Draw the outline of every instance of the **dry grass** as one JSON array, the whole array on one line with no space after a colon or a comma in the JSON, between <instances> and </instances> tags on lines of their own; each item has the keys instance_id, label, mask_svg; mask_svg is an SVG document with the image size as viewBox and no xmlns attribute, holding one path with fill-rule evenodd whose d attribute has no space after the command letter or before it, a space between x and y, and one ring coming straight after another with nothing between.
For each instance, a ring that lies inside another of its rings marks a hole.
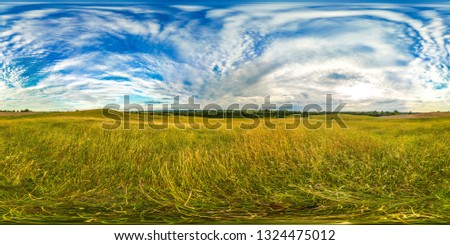
<instances>
[{"instance_id":1,"label":"dry grass","mask_svg":"<svg viewBox=\"0 0 450 245\"><path fill-rule=\"evenodd\" d=\"M225 129L178 130L173 125L167 130L137 130L137 116L133 116L132 130L101 130L103 119L98 111L71 113L50 113L14 118L0 118L0 213L3 223L192 223L450 223L450 117L427 119L408 119L390 120L360 116L344 116L348 129L339 128L312 130L301 128L294 130L269 130L261 126L255 130ZM278 119L277 123L281 126L292 119ZM322 116L313 116L314 120L323 120ZM237 125L242 120L234 120Z\"/></svg>"}]
</instances>

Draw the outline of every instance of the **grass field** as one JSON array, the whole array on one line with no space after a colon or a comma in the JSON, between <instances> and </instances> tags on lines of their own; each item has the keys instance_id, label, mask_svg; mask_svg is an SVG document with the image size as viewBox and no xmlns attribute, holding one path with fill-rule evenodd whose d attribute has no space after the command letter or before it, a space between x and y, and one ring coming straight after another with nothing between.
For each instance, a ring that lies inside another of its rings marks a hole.
<instances>
[{"instance_id":1,"label":"grass field","mask_svg":"<svg viewBox=\"0 0 450 245\"><path fill-rule=\"evenodd\" d=\"M210 130L181 130L171 127L166 130L138 130L136 125L130 130L101 130L104 119L99 111L47 113L18 116L7 115L0 117L0 213L1 223L276 223L450 223L450 116L431 118L395 119L342 115L349 129L338 128L311 130L301 128L294 130L271 130L261 127L254 130L226 129ZM276 119L279 126L292 119ZM317 120L324 120L323 116L312 116ZM242 119L235 119L234 123L239 123Z\"/></svg>"}]
</instances>

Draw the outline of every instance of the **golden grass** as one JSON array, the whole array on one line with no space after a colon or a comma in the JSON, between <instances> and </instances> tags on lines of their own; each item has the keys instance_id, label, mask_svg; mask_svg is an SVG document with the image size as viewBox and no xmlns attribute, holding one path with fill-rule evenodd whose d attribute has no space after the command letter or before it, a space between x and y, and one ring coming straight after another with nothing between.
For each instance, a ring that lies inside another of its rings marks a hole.
<instances>
[{"instance_id":1,"label":"golden grass","mask_svg":"<svg viewBox=\"0 0 450 245\"><path fill-rule=\"evenodd\" d=\"M344 130L336 126L330 129L309 130L302 127L295 130L285 130L282 126L293 118L277 119L278 130L270 130L262 126L253 130L227 129L209 130L204 128L181 130L172 125L166 130L138 130L138 116L133 114L131 130L102 130L102 123L107 122L98 111L66 113L46 113L15 118L9 117L0 118L0 214L4 223L61 223L65 222L122 223L414 223L450 223L450 117L427 119L404 119L392 120L362 116L342 115L349 128ZM313 116L312 120L324 121L323 116ZM248 119L235 119L233 123L248 122Z\"/></svg>"}]
</instances>

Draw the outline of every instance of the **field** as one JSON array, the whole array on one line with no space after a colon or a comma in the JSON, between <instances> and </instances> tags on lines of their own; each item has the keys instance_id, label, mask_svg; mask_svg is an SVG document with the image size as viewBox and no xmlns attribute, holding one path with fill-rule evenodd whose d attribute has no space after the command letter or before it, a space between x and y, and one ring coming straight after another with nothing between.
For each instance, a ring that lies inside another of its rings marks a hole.
<instances>
[{"instance_id":1,"label":"field","mask_svg":"<svg viewBox=\"0 0 450 245\"><path fill-rule=\"evenodd\" d=\"M261 126L253 130L233 129L201 130L170 128L166 130L137 129L137 116L133 114L131 130L102 130L102 123L106 121L98 110L81 112L4 115L0 119L0 211L1 223L153 223L200 223L205 224L278 223L346 223L381 224L392 223L450 223L450 116L430 118L380 118L361 116L341 115L349 128L343 129L338 127L309 130L303 127L293 130L285 130L282 126L273 131ZM275 119L280 127L293 118ZM323 116L313 116L313 120L324 121ZM235 124L247 119L233 119Z\"/></svg>"}]
</instances>

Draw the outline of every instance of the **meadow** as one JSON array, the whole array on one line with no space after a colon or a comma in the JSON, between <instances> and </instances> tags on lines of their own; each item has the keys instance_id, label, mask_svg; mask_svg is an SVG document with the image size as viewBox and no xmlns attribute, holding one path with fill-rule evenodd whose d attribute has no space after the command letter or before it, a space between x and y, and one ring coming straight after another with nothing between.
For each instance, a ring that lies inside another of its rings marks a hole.
<instances>
[{"instance_id":1,"label":"meadow","mask_svg":"<svg viewBox=\"0 0 450 245\"><path fill-rule=\"evenodd\" d=\"M312 130L301 127L295 130L286 130L281 127L271 130L261 126L252 130L220 128L216 130L192 129L180 130L171 125L167 130L138 129L136 114L132 118L131 130L103 130L102 123L106 121L99 111L76 112L5 115L0 117L0 223L40 224L81 223L126 223L172 224L176 223L229 224L252 223L333 224L450 223L450 116L431 118L384 118L364 116L342 115L348 129L337 127ZM290 121L292 117L274 120L280 126ZM313 120L324 121L324 116L313 116ZM235 124L247 119L235 119Z\"/></svg>"}]
</instances>

